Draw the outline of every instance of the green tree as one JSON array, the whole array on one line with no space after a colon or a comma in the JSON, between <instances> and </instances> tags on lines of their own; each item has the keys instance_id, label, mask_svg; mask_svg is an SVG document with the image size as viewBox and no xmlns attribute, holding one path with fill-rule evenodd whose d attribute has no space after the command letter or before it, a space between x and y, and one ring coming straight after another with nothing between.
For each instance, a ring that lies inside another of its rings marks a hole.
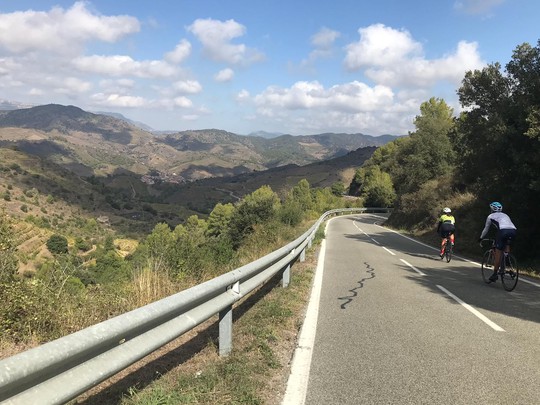
<instances>
[{"instance_id":1,"label":"green tree","mask_svg":"<svg viewBox=\"0 0 540 405\"><path fill-rule=\"evenodd\" d=\"M298 184L292 188L289 197L298 202L302 208L302 209L306 211L312 209L313 205L313 201L311 192L311 188L309 182L305 179L303 179L298 182Z\"/></svg>"},{"instance_id":2,"label":"green tree","mask_svg":"<svg viewBox=\"0 0 540 405\"><path fill-rule=\"evenodd\" d=\"M64 236L56 234L54 234L47 240L46 245L49 251L53 254L64 254L68 252L68 242L66 238Z\"/></svg>"},{"instance_id":3,"label":"green tree","mask_svg":"<svg viewBox=\"0 0 540 405\"><path fill-rule=\"evenodd\" d=\"M147 254L156 264L156 268L168 272L176 265L176 261L174 257L174 251L176 242L176 238L173 234L169 226L165 223L159 223L154 228L152 232L147 236L139 250L144 250Z\"/></svg>"},{"instance_id":4,"label":"green tree","mask_svg":"<svg viewBox=\"0 0 540 405\"><path fill-rule=\"evenodd\" d=\"M432 98L428 101L423 103L420 107L421 114L415 118L414 123L416 127L416 131L410 134L410 140L401 144L396 153L396 163L391 174L394 185L398 194L409 193L419 189L422 184L429 180L448 173L453 170L455 155L450 139L454 126L453 111L443 99Z\"/></svg>"},{"instance_id":5,"label":"green tree","mask_svg":"<svg viewBox=\"0 0 540 405\"><path fill-rule=\"evenodd\" d=\"M379 166L374 166L370 168L366 177L366 183L363 190L364 204L369 207L389 207L393 205L397 197L390 175L380 170Z\"/></svg>"},{"instance_id":6,"label":"green tree","mask_svg":"<svg viewBox=\"0 0 540 405\"><path fill-rule=\"evenodd\" d=\"M207 232L209 236L219 236L227 232L229 225L235 209L232 203L224 204L218 203L211 212L208 219L208 225Z\"/></svg>"},{"instance_id":7,"label":"green tree","mask_svg":"<svg viewBox=\"0 0 540 405\"><path fill-rule=\"evenodd\" d=\"M540 40L535 48L527 43L517 46L511 60L506 66L505 73L498 62L479 70L467 72L458 93L464 112L460 115L456 140L460 169L460 181L479 196L484 208L490 200L500 200L516 222L520 233L518 245L526 246L525 252L536 252L540 246L540 240L533 236L540 225L540 220L531 214L531 207L536 207L540 194Z\"/></svg>"},{"instance_id":8,"label":"green tree","mask_svg":"<svg viewBox=\"0 0 540 405\"><path fill-rule=\"evenodd\" d=\"M332 193L337 196L342 196L345 192L345 185L340 181L339 181L332 184L331 189Z\"/></svg>"},{"instance_id":9,"label":"green tree","mask_svg":"<svg viewBox=\"0 0 540 405\"><path fill-rule=\"evenodd\" d=\"M280 204L277 194L268 186L263 186L258 189L244 198L237 207L231 219L229 230L229 234L235 248L238 248L245 236L253 232L254 225L270 221L276 214Z\"/></svg>"}]
</instances>

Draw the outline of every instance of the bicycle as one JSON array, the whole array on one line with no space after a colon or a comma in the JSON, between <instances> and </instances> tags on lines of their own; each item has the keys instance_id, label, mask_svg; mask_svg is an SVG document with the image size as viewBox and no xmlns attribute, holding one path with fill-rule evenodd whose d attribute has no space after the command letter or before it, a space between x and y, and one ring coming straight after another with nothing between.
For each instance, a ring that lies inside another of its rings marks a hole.
<instances>
[{"instance_id":1,"label":"bicycle","mask_svg":"<svg viewBox=\"0 0 540 405\"><path fill-rule=\"evenodd\" d=\"M506 291L511 291L516 287L519 276L519 272L516 259L511 253L506 254L502 252L498 272L503 286ZM490 241L492 245L484 254L481 267L482 277L485 283L489 285L492 281L488 278L493 274L495 255L495 239L482 239L480 244L483 248L483 241Z\"/></svg>"},{"instance_id":2,"label":"bicycle","mask_svg":"<svg viewBox=\"0 0 540 405\"><path fill-rule=\"evenodd\" d=\"M448 236L444 239L446 240L444 245L443 252L441 256L441 259L446 258L447 263L451 262L453 251L453 245L451 241L450 236Z\"/></svg>"}]
</instances>

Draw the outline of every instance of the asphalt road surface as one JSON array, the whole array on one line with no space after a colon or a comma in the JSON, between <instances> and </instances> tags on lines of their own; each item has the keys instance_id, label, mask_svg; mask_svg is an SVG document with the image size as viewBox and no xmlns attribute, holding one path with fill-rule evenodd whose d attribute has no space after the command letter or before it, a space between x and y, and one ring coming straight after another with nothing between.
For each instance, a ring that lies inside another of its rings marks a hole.
<instances>
[{"instance_id":1,"label":"asphalt road surface","mask_svg":"<svg viewBox=\"0 0 540 405\"><path fill-rule=\"evenodd\" d=\"M540 284L520 280L514 292L506 292L499 281L488 285L483 282L478 264L455 256L450 263L440 260L437 250L380 226L381 217L365 214L334 218L328 225L317 321L304 403L308 405L383 404L527 404L540 404Z\"/></svg>"}]
</instances>

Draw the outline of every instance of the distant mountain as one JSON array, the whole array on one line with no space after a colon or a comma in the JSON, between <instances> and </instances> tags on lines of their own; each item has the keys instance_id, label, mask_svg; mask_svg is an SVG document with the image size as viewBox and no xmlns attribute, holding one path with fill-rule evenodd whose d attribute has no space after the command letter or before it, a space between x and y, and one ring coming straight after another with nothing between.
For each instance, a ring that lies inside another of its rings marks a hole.
<instances>
[{"instance_id":1,"label":"distant mountain","mask_svg":"<svg viewBox=\"0 0 540 405\"><path fill-rule=\"evenodd\" d=\"M50 104L30 108L0 111L0 146L15 146L20 150L46 158L67 168L82 176L107 175L121 169L142 175L156 170L174 178L189 181L213 177L226 177L290 165L301 166L342 156L363 147L381 146L397 137L388 135L379 137L361 134L337 134L331 133L303 136L280 135L272 138L239 135L218 129L184 131L172 133L151 133L114 114L91 113L74 106Z\"/></svg>"},{"instance_id":2,"label":"distant mountain","mask_svg":"<svg viewBox=\"0 0 540 405\"><path fill-rule=\"evenodd\" d=\"M372 146L358 149L347 154L333 159L313 163L303 166L293 164L277 167L262 171L254 171L229 177L217 177L203 179L186 184L167 188L162 194L167 196L165 203L185 205L189 208L199 210L204 214L208 214L213 207L218 203L234 202L261 187L266 185L282 196L301 180L306 179L312 188L330 187L337 182L342 182L347 188L354 177L356 170L370 157L377 148Z\"/></svg>"},{"instance_id":3,"label":"distant mountain","mask_svg":"<svg viewBox=\"0 0 540 405\"><path fill-rule=\"evenodd\" d=\"M281 133L274 133L263 131L257 131L249 134L248 136L260 137L268 139L274 138L285 134Z\"/></svg>"},{"instance_id":4,"label":"distant mountain","mask_svg":"<svg viewBox=\"0 0 540 405\"><path fill-rule=\"evenodd\" d=\"M143 130L150 132L154 132L153 128L141 122L132 120L126 117L119 113L109 112L96 112L96 114L106 115L122 120Z\"/></svg>"}]
</instances>

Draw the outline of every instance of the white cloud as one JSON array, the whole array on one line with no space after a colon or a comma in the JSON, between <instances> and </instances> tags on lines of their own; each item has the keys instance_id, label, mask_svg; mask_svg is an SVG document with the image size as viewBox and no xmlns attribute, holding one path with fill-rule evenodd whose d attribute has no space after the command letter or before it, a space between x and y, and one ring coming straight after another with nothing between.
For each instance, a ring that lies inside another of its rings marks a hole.
<instances>
[{"instance_id":1,"label":"white cloud","mask_svg":"<svg viewBox=\"0 0 540 405\"><path fill-rule=\"evenodd\" d=\"M297 82L290 88L269 87L263 92L255 97L255 102L260 109L266 113L274 109L296 110L301 109L315 109L325 111L331 110L344 112L365 111L371 111L380 109L387 105L392 103L394 95L391 89L385 86L379 85L372 88L362 83L356 81L340 85L336 85L326 89L317 81L311 82Z\"/></svg>"},{"instance_id":2,"label":"white cloud","mask_svg":"<svg viewBox=\"0 0 540 405\"><path fill-rule=\"evenodd\" d=\"M62 80L62 84L57 86L55 92L63 94L83 93L88 91L92 88L92 84L90 82L82 80L78 78L74 77L67 77Z\"/></svg>"},{"instance_id":3,"label":"white cloud","mask_svg":"<svg viewBox=\"0 0 540 405\"><path fill-rule=\"evenodd\" d=\"M171 104L175 107L188 108L193 106L193 103L187 97L181 96L173 99L173 104Z\"/></svg>"},{"instance_id":4,"label":"white cloud","mask_svg":"<svg viewBox=\"0 0 540 405\"><path fill-rule=\"evenodd\" d=\"M82 72L114 76L127 75L142 78L167 78L175 76L178 72L177 68L164 61L155 60L145 61L134 61L131 57L122 55L106 56L94 55L92 56L84 56L73 59L72 64Z\"/></svg>"},{"instance_id":5,"label":"white cloud","mask_svg":"<svg viewBox=\"0 0 540 405\"><path fill-rule=\"evenodd\" d=\"M248 48L243 44L235 44L231 43L232 40L245 34L247 28L233 20L222 21L211 19L197 19L191 25L187 27L188 31L192 32L203 45L203 52L205 56L212 60L232 64L244 64L262 60L263 56L260 52Z\"/></svg>"},{"instance_id":6,"label":"white cloud","mask_svg":"<svg viewBox=\"0 0 540 405\"><path fill-rule=\"evenodd\" d=\"M215 75L214 76L214 80L218 82L227 82L232 80L234 76L234 72L231 68L227 68L222 70L221 70Z\"/></svg>"},{"instance_id":7,"label":"white cloud","mask_svg":"<svg viewBox=\"0 0 540 405\"><path fill-rule=\"evenodd\" d=\"M179 93L188 94L196 94L201 92L202 91L202 87L200 83L198 81L194 80L188 80L184 81L178 81L172 84L173 89Z\"/></svg>"},{"instance_id":8,"label":"white cloud","mask_svg":"<svg viewBox=\"0 0 540 405\"><path fill-rule=\"evenodd\" d=\"M116 94L110 94L98 93L91 96L92 101L97 105L101 106L110 107L131 107L129 108L147 106L148 102L142 97Z\"/></svg>"},{"instance_id":9,"label":"white cloud","mask_svg":"<svg viewBox=\"0 0 540 405\"><path fill-rule=\"evenodd\" d=\"M410 34L406 31L399 31L381 24L376 24L359 30L361 37L359 41L346 46L347 53L344 62L347 69L353 71L364 69L365 76L377 83L392 86L421 86L426 88L442 80L458 84L467 70L477 69L485 65L478 53L477 44L461 41L454 53L446 55L441 58L432 60L425 59L421 44L413 40Z\"/></svg>"},{"instance_id":10,"label":"white cloud","mask_svg":"<svg viewBox=\"0 0 540 405\"><path fill-rule=\"evenodd\" d=\"M397 30L387 27L382 24L376 24L358 30L361 37L358 42L350 44L346 47L347 53L345 60L345 65L347 69L353 71L368 66L379 66L388 67L400 63L408 58L415 57L421 54L422 48L420 44L413 40L409 32L402 30Z\"/></svg>"},{"instance_id":11,"label":"white cloud","mask_svg":"<svg viewBox=\"0 0 540 405\"><path fill-rule=\"evenodd\" d=\"M79 49L84 43L94 40L109 42L114 42L126 35L138 32L140 28L140 24L136 18L128 16L101 16L90 13L86 8L86 2L77 2L68 10L58 7L54 7L48 12L28 11L0 14L0 46L14 53L19 53L31 51L61 53L71 53Z\"/></svg>"},{"instance_id":12,"label":"white cloud","mask_svg":"<svg viewBox=\"0 0 540 405\"><path fill-rule=\"evenodd\" d=\"M176 64L180 64L188 58L191 53L191 45L188 40L183 39L175 48L174 50L165 54L165 58L168 62Z\"/></svg>"},{"instance_id":13,"label":"white cloud","mask_svg":"<svg viewBox=\"0 0 540 405\"><path fill-rule=\"evenodd\" d=\"M332 47L337 38L341 35L339 32L324 27L311 37L311 42L314 47L318 49L324 49L326 50Z\"/></svg>"},{"instance_id":14,"label":"white cloud","mask_svg":"<svg viewBox=\"0 0 540 405\"><path fill-rule=\"evenodd\" d=\"M236 97L236 101L240 102L244 102L249 100L250 96L250 92L245 89L242 89L241 91L237 93Z\"/></svg>"}]
</instances>

